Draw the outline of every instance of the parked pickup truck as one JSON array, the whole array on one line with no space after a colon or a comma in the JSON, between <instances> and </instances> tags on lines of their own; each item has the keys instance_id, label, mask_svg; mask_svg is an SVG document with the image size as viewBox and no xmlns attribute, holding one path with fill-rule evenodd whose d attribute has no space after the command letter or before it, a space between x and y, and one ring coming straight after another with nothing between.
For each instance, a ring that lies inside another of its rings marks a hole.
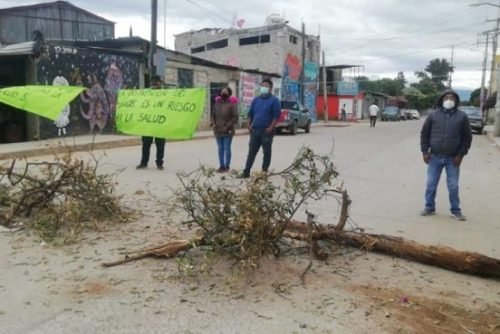
<instances>
[{"instance_id":1,"label":"parked pickup truck","mask_svg":"<svg viewBox=\"0 0 500 334\"><path fill-rule=\"evenodd\" d=\"M290 101L281 101L281 114L277 124L276 129L277 133L281 133L283 129L289 131L291 135L296 135L298 128L304 129L306 133L310 133L311 123L311 119L309 111L300 104L300 102Z\"/></svg>"}]
</instances>

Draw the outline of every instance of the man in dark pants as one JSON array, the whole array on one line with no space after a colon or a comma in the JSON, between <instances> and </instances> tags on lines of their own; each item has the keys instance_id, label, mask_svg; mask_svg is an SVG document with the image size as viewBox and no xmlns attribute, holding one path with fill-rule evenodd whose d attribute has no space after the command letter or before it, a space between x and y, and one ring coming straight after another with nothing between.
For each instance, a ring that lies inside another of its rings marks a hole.
<instances>
[{"instance_id":1,"label":"man in dark pants","mask_svg":"<svg viewBox=\"0 0 500 334\"><path fill-rule=\"evenodd\" d=\"M251 104L248 116L249 123L248 128L250 132L249 150L246 162L245 168L239 176L241 178L248 178L257 154L261 146L263 150L263 158L262 171L267 172L271 162L272 144L275 126L281 114L281 103L279 99L272 94L272 81L268 79L264 79L261 83L260 92L260 96L255 97Z\"/></svg>"},{"instance_id":2,"label":"man in dark pants","mask_svg":"<svg viewBox=\"0 0 500 334\"><path fill-rule=\"evenodd\" d=\"M423 161L428 165L427 172L427 181L425 195L425 207L421 214L423 216L429 216L434 215L436 210L435 199L440 178L443 169L446 169L446 179L449 195L451 217L460 221L465 221L466 219L462 212L460 205L459 192L459 182L460 166L464 157L468 152L471 146L472 136L469 120L466 114L459 109L460 101L458 94L454 91L450 89L445 91L439 98L436 104L436 110L427 116L421 131L421 150L423 157Z\"/></svg>"},{"instance_id":3,"label":"man in dark pants","mask_svg":"<svg viewBox=\"0 0 500 334\"><path fill-rule=\"evenodd\" d=\"M154 140L156 147L156 165L159 170L164 170L163 163L164 163L165 139L163 138L159 138L146 136L142 136L142 153L141 160L140 164L135 169L142 169L147 168L149 160L150 154L150 150L153 140ZM162 87L162 83L161 79L158 75L152 76L151 85L151 89L159 89Z\"/></svg>"}]
</instances>

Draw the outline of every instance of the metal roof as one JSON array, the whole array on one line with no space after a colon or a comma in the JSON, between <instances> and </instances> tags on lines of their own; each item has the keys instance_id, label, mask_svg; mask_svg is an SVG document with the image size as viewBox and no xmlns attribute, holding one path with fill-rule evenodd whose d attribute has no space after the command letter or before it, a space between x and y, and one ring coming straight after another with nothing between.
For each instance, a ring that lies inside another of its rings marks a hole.
<instances>
[{"instance_id":1,"label":"metal roof","mask_svg":"<svg viewBox=\"0 0 500 334\"><path fill-rule=\"evenodd\" d=\"M69 2L65 1L55 1L53 2L49 2L36 4L32 5L20 6L6 8L0 9L0 15L9 14L14 14L21 11L33 9L44 8L58 6L63 6L71 8L84 13L95 18L106 22L112 24L116 23L106 19L93 13L81 8L74 5Z\"/></svg>"},{"instance_id":2,"label":"metal roof","mask_svg":"<svg viewBox=\"0 0 500 334\"><path fill-rule=\"evenodd\" d=\"M32 55L35 53L35 49L37 42L33 41L28 42L13 44L5 46L0 46L0 56L13 56L26 55L24 56Z\"/></svg>"}]
</instances>

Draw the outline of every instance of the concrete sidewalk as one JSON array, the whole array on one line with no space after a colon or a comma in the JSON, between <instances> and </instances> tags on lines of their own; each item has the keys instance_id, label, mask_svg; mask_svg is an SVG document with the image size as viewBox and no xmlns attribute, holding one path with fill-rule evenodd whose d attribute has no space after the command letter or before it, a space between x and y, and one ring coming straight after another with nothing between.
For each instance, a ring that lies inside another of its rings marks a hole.
<instances>
[{"instance_id":1,"label":"concrete sidewalk","mask_svg":"<svg viewBox=\"0 0 500 334\"><path fill-rule=\"evenodd\" d=\"M488 125L484 127L484 130L486 134L494 146L495 144L497 148L500 149L500 137L494 137L493 134L493 125Z\"/></svg>"},{"instance_id":2,"label":"concrete sidewalk","mask_svg":"<svg viewBox=\"0 0 500 334\"><path fill-rule=\"evenodd\" d=\"M141 145L141 137L137 136L110 134L102 134L72 136L52 138L43 140L22 142L16 143L0 144L0 160L15 159L20 159L29 157L54 154L67 152L86 151ZM349 126L357 123L348 122L330 121L327 123L320 121L313 124L312 127L321 127L325 126L340 127ZM196 140L209 138L213 137L213 133L210 129L205 131L197 131L191 140ZM249 134L247 129L236 129L236 136Z\"/></svg>"}]
</instances>

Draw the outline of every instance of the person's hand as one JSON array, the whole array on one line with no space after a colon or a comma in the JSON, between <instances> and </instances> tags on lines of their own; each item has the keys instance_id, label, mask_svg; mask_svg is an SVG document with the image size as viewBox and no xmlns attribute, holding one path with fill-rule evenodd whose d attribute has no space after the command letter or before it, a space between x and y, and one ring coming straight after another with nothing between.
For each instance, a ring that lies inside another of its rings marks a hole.
<instances>
[{"instance_id":1,"label":"person's hand","mask_svg":"<svg viewBox=\"0 0 500 334\"><path fill-rule=\"evenodd\" d=\"M453 165L457 167L459 167L462 161L462 156L458 155L454 157L453 161Z\"/></svg>"},{"instance_id":2,"label":"person's hand","mask_svg":"<svg viewBox=\"0 0 500 334\"><path fill-rule=\"evenodd\" d=\"M272 134L274 130L274 127L269 126L271 127L266 128L265 132L267 133L265 134Z\"/></svg>"},{"instance_id":3,"label":"person's hand","mask_svg":"<svg viewBox=\"0 0 500 334\"><path fill-rule=\"evenodd\" d=\"M247 127L248 130L251 134L252 130L252 125L249 123Z\"/></svg>"},{"instance_id":4,"label":"person's hand","mask_svg":"<svg viewBox=\"0 0 500 334\"><path fill-rule=\"evenodd\" d=\"M423 153L423 161L427 164L429 164L431 157L431 155L430 154L426 152L427 153Z\"/></svg>"}]
</instances>

